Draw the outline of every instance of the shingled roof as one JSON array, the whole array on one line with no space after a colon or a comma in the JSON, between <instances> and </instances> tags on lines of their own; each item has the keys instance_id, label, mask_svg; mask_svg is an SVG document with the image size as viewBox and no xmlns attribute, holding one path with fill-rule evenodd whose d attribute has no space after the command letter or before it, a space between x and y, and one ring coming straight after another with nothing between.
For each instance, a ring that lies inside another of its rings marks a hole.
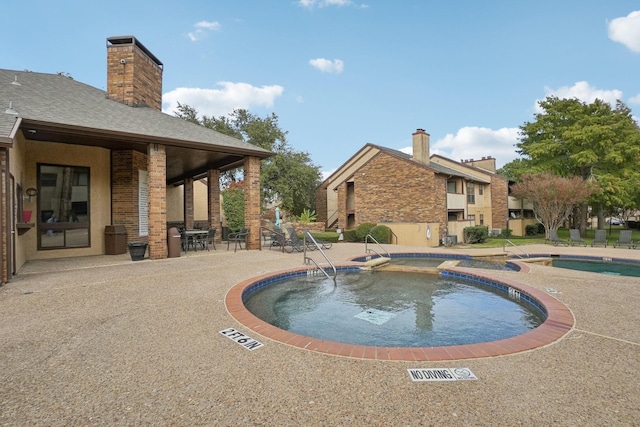
<instances>
[{"instance_id":1,"label":"shingled roof","mask_svg":"<svg viewBox=\"0 0 640 427\"><path fill-rule=\"evenodd\" d=\"M273 153L241 140L161 112L149 107L132 107L107 98L106 92L82 83L64 75L0 69L0 145L13 144L17 126L24 130L25 139L99 146L112 149L130 149L146 152L147 143L165 144L167 151L167 181L174 181L204 173L209 169L227 170L241 165L245 156L270 157ZM10 106L17 114L7 114Z\"/></svg>"}]
</instances>

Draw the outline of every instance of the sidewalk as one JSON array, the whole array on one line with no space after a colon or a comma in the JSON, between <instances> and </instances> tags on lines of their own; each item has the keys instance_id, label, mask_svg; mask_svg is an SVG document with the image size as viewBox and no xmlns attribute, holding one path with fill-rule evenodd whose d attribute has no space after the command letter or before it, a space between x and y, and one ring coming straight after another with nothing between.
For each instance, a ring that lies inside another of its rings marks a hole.
<instances>
[{"instance_id":1,"label":"sidewalk","mask_svg":"<svg viewBox=\"0 0 640 427\"><path fill-rule=\"evenodd\" d=\"M128 254L27 263L12 282L0 288L0 424L21 426L116 425L276 425L280 426L463 425L589 425L636 426L640 417L640 387L637 381L640 363L640 278L603 275L532 265L530 273L492 272L543 290L553 290L553 296L567 305L576 317L575 328L559 341L540 349L503 357L446 362L408 362L364 361L315 353L272 341L242 327L227 312L223 302L228 289L246 278L302 265L302 253L286 254L273 250L232 252L218 246L218 250L191 252L176 259L131 261ZM640 250L534 245L525 247L528 254L572 254L640 259ZM478 381L438 382L411 382L407 368L471 368ZM364 244L339 243L326 252L334 262L341 262L364 254ZM477 250L454 248L419 249L412 247L386 246L393 252L443 252L490 255L502 253L502 248ZM232 327L265 344L251 352L219 333Z\"/></svg>"}]
</instances>

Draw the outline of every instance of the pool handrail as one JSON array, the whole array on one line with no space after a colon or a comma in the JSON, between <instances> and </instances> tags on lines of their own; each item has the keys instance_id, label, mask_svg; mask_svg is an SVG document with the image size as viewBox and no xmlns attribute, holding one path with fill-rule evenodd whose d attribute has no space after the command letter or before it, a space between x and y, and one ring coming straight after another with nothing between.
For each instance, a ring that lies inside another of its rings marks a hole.
<instances>
[{"instance_id":1,"label":"pool handrail","mask_svg":"<svg viewBox=\"0 0 640 427\"><path fill-rule=\"evenodd\" d=\"M512 254L522 259L526 257L527 258L529 258L529 254L521 248L508 239L505 239L505 245L503 245L503 251L509 254ZM514 252L507 250L506 246L507 242L514 247L521 251L524 255L524 257Z\"/></svg>"},{"instance_id":2,"label":"pool handrail","mask_svg":"<svg viewBox=\"0 0 640 427\"><path fill-rule=\"evenodd\" d=\"M366 234L368 235L365 238L365 253L368 253L373 252L380 257L382 257L382 255L373 249L369 249L368 246L368 242L369 238L379 246L389 259L391 256L389 252L370 234Z\"/></svg>"},{"instance_id":3,"label":"pool handrail","mask_svg":"<svg viewBox=\"0 0 640 427\"><path fill-rule=\"evenodd\" d=\"M324 251L319 243L315 239L308 230L304 230L303 235L304 259L305 264L308 264L308 260L314 263L318 269L322 271L329 279L333 279L334 284L336 280L337 272L335 265L329 258ZM331 278L324 268L323 268L314 260L306 255L307 247L306 242L307 236L320 252L331 267L333 271L333 278Z\"/></svg>"}]
</instances>

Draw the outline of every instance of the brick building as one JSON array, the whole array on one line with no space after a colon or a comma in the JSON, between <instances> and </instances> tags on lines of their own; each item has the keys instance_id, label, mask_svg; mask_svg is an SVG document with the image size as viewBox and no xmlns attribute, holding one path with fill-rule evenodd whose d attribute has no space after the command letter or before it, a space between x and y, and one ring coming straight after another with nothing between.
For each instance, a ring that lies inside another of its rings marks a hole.
<instances>
[{"instance_id":1,"label":"brick building","mask_svg":"<svg viewBox=\"0 0 640 427\"><path fill-rule=\"evenodd\" d=\"M350 229L364 222L372 222L389 226L397 237L398 243L425 246L438 246L444 236L456 236L458 241L463 241L463 228L475 225L485 225L492 229L506 228L508 181L495 173L495 158L487 158L457 162L441 156L429 154L429 134L419 128L413 135L413 156L391 149L368 143L349 159L320 185L316 193L316 209L319 221L326 221L327 227Z\"/></svg>"},{"instance_id":2,"label":"brick building","mask_svg":"<svg viewBox=\"0 0 640 427\"><path fill-rule=\"evenodd\" d=\"M221 172L241 166L245 168L247 191L245 211L246 224L250 229L249 248L259 248L260 205L259 162L273 153L240 140L161 112L163 64L133 36L107 38L107 92L80 83L62 74L46 74L27 71L0 70L0 282L6 283L27 260L105 254L106 227L113 225L125 226L127 242L148 242L150 259L167 258L167 194L180 185L182 196L182 220L188 228L193 224L194 182L207 178L207 223L211 227L220 227L219 177Z\"/></svg>"}]
</instances>

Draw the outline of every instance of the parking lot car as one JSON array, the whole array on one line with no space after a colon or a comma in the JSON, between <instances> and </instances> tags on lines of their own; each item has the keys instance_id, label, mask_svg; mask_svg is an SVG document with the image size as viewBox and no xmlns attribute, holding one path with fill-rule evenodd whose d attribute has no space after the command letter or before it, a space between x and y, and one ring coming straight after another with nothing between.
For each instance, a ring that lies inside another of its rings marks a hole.
<instances>
[{"instance_id":1,"label":"parking lot car","mask_svg":"<svg viewBox=\"0 0 640 427\"><path fill-rule=\"evenodd\" d=\"M621 219L612 217L607 220L607 223L613 225L623 225L624 223L625 222Z\"/></svg>"}]
</instances>

